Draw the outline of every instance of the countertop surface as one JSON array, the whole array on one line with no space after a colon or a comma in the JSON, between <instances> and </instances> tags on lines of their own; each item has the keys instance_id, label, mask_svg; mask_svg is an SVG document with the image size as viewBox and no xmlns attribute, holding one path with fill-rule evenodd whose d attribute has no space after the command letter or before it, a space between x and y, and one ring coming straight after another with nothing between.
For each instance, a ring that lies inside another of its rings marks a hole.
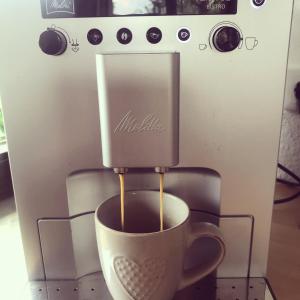
<instances>
[{"instance_id":1,"label":"countertop surface","mask_svg":"<svg viewBox=\"0 0 300 300\"><path fill-rule=\"evenodd\" d=\"M270 246L268 270L268 278L275 293L279 300L300 300L300 196L297 199L291 202L274 206L272 222L271 239ZM276 198L287 197L299 190L299 188L287 187L277 183L276 194Z\"/></svg>"}]
</instances>

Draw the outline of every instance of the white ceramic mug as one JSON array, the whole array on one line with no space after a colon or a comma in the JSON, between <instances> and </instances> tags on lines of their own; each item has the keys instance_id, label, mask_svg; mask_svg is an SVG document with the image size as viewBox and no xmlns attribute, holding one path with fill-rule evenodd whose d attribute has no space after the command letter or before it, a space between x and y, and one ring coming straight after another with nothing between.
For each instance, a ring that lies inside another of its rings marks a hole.
<instances>
[{"instance_id":1,"label":"white ceramic mug","mask_svg":"<svg viewBox=\"0 0 300 300\"><path fill-rule=\"evenodd\" d=\"M209 223L190 223L190 212L186 203L176 196L164 193L164 231L159 231L160 226L159 209L159 192L153 191L132 191L125 193L125 231L121 232L120 211L120 195L115 196L103 202L96 210L95 218L97 242L103 274L110 293L115 300L170 300L178 290L182 289L196 282L210 273L222 262L225 254L225 244L221 233L217 226ZM219 253L211 262L189 270L182 270L186 251L196 239L208 237L217 240L219 247Z\"/></svg>"}]
</instances>

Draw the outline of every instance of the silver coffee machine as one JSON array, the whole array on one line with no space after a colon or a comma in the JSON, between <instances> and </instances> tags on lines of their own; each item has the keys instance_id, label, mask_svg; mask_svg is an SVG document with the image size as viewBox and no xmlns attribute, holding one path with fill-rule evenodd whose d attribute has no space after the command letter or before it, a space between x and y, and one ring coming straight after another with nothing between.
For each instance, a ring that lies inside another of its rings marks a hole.
<instances>
[{"instance_id":1,"label":"silver coffee machine","mask_svg":"<svg viewBox=\"0 0 300 300\"><path fill-rule=\"evenodd\" d=\"M59 0L23 1L11 0L0 3L1 48L0 63L0 93L3 107L13 182L32 299L111 299L102 278L95 237L94 212L99 203L119 193L119 181L113 169L118 172L128 168L126 175L126 189L159 189L159 180L155 170L168 170L165 176L165 191L180 197L189 205L194 221L204 220L218 224L224 236L227 250L224 261L213 275L177 295L178 299L274 299L267 282L266 274L270 231L290 29L293 1L269 0L143 0L136 1L114 0ZM186 258L186 268L199 264L209 255L213 258L217 246L208 240L206 246L200 248L196 241Z\"/></svg>"}]
</instances>

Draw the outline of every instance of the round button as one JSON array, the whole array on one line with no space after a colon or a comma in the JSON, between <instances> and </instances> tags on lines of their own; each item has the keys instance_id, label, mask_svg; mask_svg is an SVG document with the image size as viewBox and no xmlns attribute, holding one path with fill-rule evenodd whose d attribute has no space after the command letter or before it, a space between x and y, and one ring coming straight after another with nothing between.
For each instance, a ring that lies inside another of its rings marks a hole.
<instances>
[{"instance_id":1,"label":"round button","mask_svg":"<svg viewBox=\"0 0 300 300\"><path fill-rule=\"evenodd\" d=\"M252 0L252 3L256 6L262 6L265 2L265 0Z\"/></svg>"},{"instance_id":2,"label":"round button","mask_svg":"<svg viewBox=\"0 0 300 300\"><path fill-rule=\"evenodd\" d=\"M153 44L156 44L160 42L162 38L162 33L160 29L156 27L153 27L149 29L146 34L146 37L149 42Z\"/></svg>"},{"instance_id":3,"label":"round button","mask_svg":"<svg viewBox=\"0 0 300 300\"><path fill-rule=\"evenodd\" d=\"M125 28L120 28L122 29L118 30L117 34L117 38L120 43L125 45L126 44L130 43L132 39L132 33L129 29Z\"/></svg>"},{"instance_id":4,"label":"round button","mask_svg":"<svg viewBox=\"0 0 300 300\"><path fill-rule=\"evenodd\" d=\"M101 43L103 39L103 35L101 31L97 29L92 29L88 31L87 37L88 41L93 45L97 45Z\"/></svg>"},{"instance_id":5,"label":"round button","mask_svg":"<svg viewBox=\"0 0 300 300\"><path fill-rule=\"evenodd\" d=\"M179 41L183 42L187 42L190 38L191 37L191 33L190 33L189 29L185 28L180 28L182 29L179 29L177 33L177 38L178 36Z\"/></svg>"},{"instance_id":6,"label":"round button","mask_svg":"<svg viewBox=\"0 0 300 300\"><path fill-rule=\"evenodd\" d=\"M47 29L47 31L44 31L40 36L39 41L39 45L42 51L47 54L56 56L64 53L67 47L67 41L64 35L64 34L57 30L51 29Z\"/></svg>"},{"instance_id":7,"label":"round button","mask_svg":"<svg viewBox=\"0 0 300 300\"><path fill-rule=\"evenodd\" d=\"M215 32L213 36L213 43L216 49L221 52L229 52L234 50L239 46L241 39L241 35L239 31L236 28L228 26L224 26L219 28L215 31Z\"/></svg>"}]
</instances>

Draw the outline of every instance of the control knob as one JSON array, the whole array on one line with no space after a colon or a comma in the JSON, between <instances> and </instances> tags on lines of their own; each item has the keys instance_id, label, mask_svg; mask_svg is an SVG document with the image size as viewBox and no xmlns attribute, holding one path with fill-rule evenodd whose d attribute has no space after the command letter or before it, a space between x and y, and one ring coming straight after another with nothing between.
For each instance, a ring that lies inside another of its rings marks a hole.
<instances>
[{"instance_id":1,"label":"control knob","mask_svg":"<svg viewBox=\"0 0 300 300\"><path fill-rule=\"evenodd\" d=\"M213 44L216 49L221 52L229 52L234 50L239 46L241 39L241 35L239 31L235 28L230 26L222 26L215 31L212 38Z\"/></svg>"},{"instance_id":2,"label":"control knob","mask_svg":"<svg viewBox=\"0 0 300 300\"><path fill-rule=\"evenodd\" d=\"M67 47L67 40L64 34L61 32L57 30L53 29L48 29L42 33L41 34L39 40L39 45L42 51L47 54L56 56L60 55L64 53Z\"/></svg>"}]
</instances>

